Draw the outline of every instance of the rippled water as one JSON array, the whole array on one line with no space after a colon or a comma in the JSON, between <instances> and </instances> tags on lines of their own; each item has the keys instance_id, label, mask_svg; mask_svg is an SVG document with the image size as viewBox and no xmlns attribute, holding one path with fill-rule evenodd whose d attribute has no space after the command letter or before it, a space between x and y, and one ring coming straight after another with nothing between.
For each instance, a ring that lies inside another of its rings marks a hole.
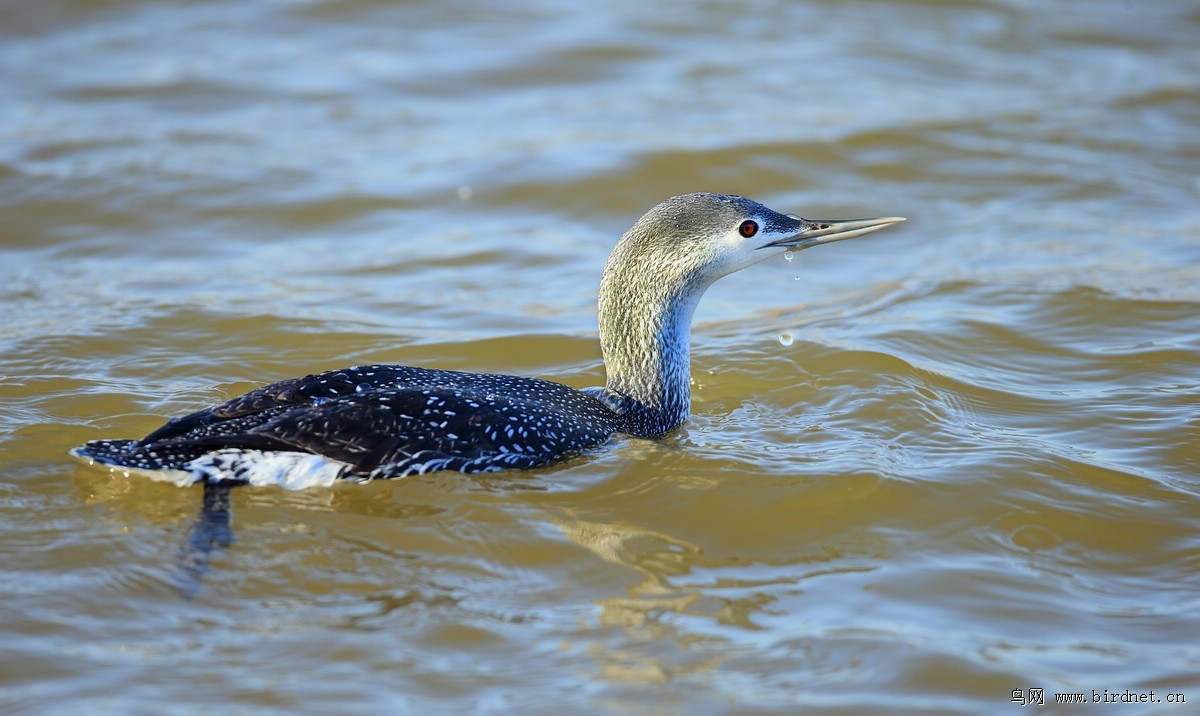
<instances>
[{"instance_id":1,"label":"rippled water","mask_svg":"<svg viewBox=\"0 0 1200 716\"><path fill-rule=\"evenodd\" d=\"M0 4L0 551L0 711L15 712L399 711L668 713L1024 711L1012 691L1055 693L1155 695L1121 712L1193 712L1200 700L1200 138L1200 11L1187 2L1046 3L1030 0L565 4L339 0L155 3L61 0ZM620 232L659 199L695 190L737 192L812 218L904 214L910 222L877 235L756 266L717 284L700 304L693 346L694 420L663 442L625 440L544 470L479 477L451 474L299 492L249 487L232 492L232 545L215 547L192 594L178 589L205 534L201 491L118 477L74 463L65 450L93 437L137 437L174 416L274 379L371 360L536 375L584 386L602 382L593 308L600 267Z\"/></svg>"}]
</instances>

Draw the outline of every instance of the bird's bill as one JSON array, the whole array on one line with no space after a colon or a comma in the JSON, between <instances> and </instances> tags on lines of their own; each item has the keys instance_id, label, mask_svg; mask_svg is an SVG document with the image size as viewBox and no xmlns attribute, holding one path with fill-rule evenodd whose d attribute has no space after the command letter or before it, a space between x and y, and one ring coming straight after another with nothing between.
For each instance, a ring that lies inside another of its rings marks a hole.
<instances>
[{"instance_id":1,"label":"bird's bill","mask_svg":"<svg viewBox=\"0 0 1200 716\"><path fill-rule=\"evenodd\" d=\"M793 236L772 242L766 246L782 247L797 250L857 237L906 220L904 217L889 217L847 220L824 220L802 219L797 218L802 222L802 229Z\"/></svg>"}]
</instances>

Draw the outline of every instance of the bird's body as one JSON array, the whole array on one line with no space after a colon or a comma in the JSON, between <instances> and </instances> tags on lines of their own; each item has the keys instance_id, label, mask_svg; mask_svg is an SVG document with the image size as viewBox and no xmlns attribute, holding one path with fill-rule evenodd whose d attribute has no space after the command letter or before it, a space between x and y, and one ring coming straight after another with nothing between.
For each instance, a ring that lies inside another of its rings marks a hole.
<instances>
[{"instance_id":1,"label":"bird's body","mask_svg":"<svg viewBox=\"0 0 1200 716\"><path fill-rule=\"evenodd\" d=\"M260 388L218 406L173 420L141 440L100 440L80 448L81 455L124 470L186 485L204 479L305 487L347 478L363 480L400 477L444 469L472 472L535 467L563 455L603 443L623 427L620 416L591 395L558 383L532 378L374 364L287 380Z\"/></svg>"},{"instance_id":2,"label":"bird's body","mask_svg":"<svg viewBox=\"0 0 1200 716\"><path fill-rule=\"evenodd\" d=\"M541 379L388 365L357 367L297 378L265 386L210 409L172 420L141 440L96 440L72 451L77 456L127 473L136 472L185 485L203 480L305 487L347 479L393 478L445 469L472 472L535 467L601 444L617 433L657 439L686 420L690 404L689 338L692 315L701 295L716 279L775 254L863 234L902 220L895 218L842 221L811 221L780 214L752 201L731 195L695 194L673 198L653 208L622 237L605 266L599 297L600 334L608 385L580 390Z\"/></svg>"}]
</instances>

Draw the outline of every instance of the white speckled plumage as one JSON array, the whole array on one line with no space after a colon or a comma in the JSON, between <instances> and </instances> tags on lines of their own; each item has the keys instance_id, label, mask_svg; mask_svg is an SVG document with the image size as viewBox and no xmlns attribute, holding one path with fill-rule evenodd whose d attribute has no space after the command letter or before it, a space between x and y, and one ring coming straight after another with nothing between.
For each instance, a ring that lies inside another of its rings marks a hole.
<instances>
[{"instance_id":1,"label":"white speckled plumage","mask_svg":"<svg viewBox=\"0 0 1200 716\"><path fill-rule=\"evenodd\" d=\"M811 221L781 214L753 201L732 195L692 194L668 200L650 210L617 243L604 269L599 296L600 337L607 373L606 387L577 390L555 382L523 377L386 365L358 366L267 385L215 407L172 420L141 440L96 440L71 451L76 456L119 472L144 474L182 484L200 481L282 485L297 488L331 484L340 479L393 478L439 470L476 472L535 467L604 443L617 433L657 439L686 420L690 405L689 339L692 316L702 293L718 278L782 252L860 235L902 220L897 218L844 221Z\"/></svg>"}]
</instances>

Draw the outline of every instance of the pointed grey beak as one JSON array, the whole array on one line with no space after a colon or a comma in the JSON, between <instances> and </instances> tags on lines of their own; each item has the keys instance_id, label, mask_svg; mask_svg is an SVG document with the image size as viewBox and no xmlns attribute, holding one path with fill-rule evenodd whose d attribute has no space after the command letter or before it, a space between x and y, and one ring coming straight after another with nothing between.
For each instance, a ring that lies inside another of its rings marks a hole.
<instances>
[{"instance_id":1,"label":"pointed grey beak","mask_svg":"<svg viewBox=\"0 0 1200 716\"><path fill-rule=\"evenodd\" d=\"M888 217L850 220L815 220L793 217L800 221L801 227L798 233L791 237L778 240L764 246L780 246L795 250L807 248L817 245L858 237L906 220L904 217Z\"/></svg>"}]
</instances>

